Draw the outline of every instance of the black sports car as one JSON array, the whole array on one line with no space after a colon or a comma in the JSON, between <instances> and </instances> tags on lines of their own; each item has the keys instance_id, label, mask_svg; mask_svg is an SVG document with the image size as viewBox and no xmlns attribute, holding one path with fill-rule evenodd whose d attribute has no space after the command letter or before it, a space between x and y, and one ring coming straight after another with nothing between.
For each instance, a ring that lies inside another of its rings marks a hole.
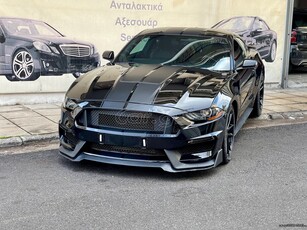
<instances>
[{"instance_id":1,"label":"black sports car","mask_svg":"<svg viewBox=\"0 0 307 230\"><path fill-rule=\"evenodd\" d=\"M65 73L73 73L76 78L82 73L86 72L95 68L99 65L100 61L99 55L92 44L85 42L77 41L66 37L44 22L30 19L10 18L0 17L0 73L6 76L9 81L26 81L35 80L41 75L61 75Z\"/></svg>"},{"instance_id":2,"label":"black sports car","mask_svg":"<svg viewBox=\"0 0 307 230\"><path fill-rule=\"evenodd\" d=\"M89 160L122 165L152 167L158 167L170 172L208 169L230 161L235 135L250 115L257 116L261 115L264 89L264 66L257 51L246 46L239 36L226 32L196 28L159 28L142 31L130 41L115 58L113 51L105 51L103 55L110 63L87 73L75 80L68 91L62 107L62 113L59 125L60 153L72 161Z\"/></svg>"},{"instance_id":3,"label":"black sports car","mask_svg":"<svg viewBox=\"0 0 307 230\"><path fill-rule=\"evenodd\" d=\"M245 41L247 45L251 46L255 46L258 51L263 59L268 62L274 62L276 57L277 43L277 35L275 31L271 30L265 21L258 17L250 16L241 16L237 17L234 17L227 19L221 21L212 27L216 29L228 30L236 33L241 36L244 41Z\"/></svg>"}]
</instances>

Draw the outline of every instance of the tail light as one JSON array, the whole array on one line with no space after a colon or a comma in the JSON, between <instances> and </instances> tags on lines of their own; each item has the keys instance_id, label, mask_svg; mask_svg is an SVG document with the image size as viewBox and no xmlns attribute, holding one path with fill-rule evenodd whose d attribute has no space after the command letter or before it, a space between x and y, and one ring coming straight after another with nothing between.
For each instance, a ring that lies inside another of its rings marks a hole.
<instances>
[{"instance_id":1,"label":"tail light","mask_svg":"<svg viewBox=\"0 0 307 230\"><path fill-rule=\"evenodd\" d=\"M297 32L296 31L292 31L291 36L291 44L296 44L297 42Z\"/></svg>"}]
</instances>

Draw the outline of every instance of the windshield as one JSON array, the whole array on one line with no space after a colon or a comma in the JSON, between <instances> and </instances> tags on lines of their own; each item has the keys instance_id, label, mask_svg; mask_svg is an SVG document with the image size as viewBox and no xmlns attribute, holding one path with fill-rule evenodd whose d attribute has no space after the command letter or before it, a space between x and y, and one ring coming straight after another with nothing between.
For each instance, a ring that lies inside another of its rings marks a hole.
<instances>
[{"instance_id":1,"label":"windshield","mask_svg":"<svg viewBox=\"0 0 307 230\"><path fill-rule=\"evenodd\" d=\"M140 63L141 64L154 64L173 65L195 67L217 71L231 71L230 58L230 46L228 40L222 37L216 37L172 35L146 35L144 36L139 36L133 39L118 55L114 62Z\"/></svg>"},{"instance_id":2,"label":"windshield","mask_svg":"<svg viewBox=\"0 0 307 230\"><path fill-rule=\"evenodd\" d=\"M19 35L23 36L27 35L32 36L49 36L62 37L62 35L54 29L45 23L44 22L28 20L24 19L4 19L2 20L4 27L9 34L14 35Z\"/></svg>"},{"instance_id":3,"label":"windshield","mask_svg":"<svg viewBox=\"0 0 307 230\"><path fill-rule=\"evenodd\" d=\"M214 27L215 28L223 29L225 30L238 31L242 31L247 30L251 27L252 21L253 23L254 18L248 17L240 17L236 18L233 18L224 22L221 23Z\"/></svg>"}]
</instances>

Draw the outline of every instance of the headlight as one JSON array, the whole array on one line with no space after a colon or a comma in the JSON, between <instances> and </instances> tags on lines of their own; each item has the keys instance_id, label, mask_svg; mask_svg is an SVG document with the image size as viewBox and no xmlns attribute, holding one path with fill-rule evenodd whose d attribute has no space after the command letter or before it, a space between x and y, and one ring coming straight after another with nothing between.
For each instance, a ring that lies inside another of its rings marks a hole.
<instances>
[{"instance_id":1,"label":"headlight","mask_svg":"<svg viewBox=\"0 0 307 230\"><path fill-rule=\"evenodd\" d=\"M43 42L35 41L37 42L33 42L33 44L36 49L40 51L47 52L51 52L50 48L44 43Z\"/></svg>"},{"instance_id":2,"label":"headlight","mask_svg":"<svg viewBox=\"0 0 307 230\"><path fill-rule=\"evenodd\" d=\"M71 111L77 108L78 106L78 105L75 101L71 99L66 97L63 103L63 107L66 109Z\"/></svg>"},{"instance_id":3,"label":"headlight","mask_svg":"<svg viewBox=\"0 0 307 230\"><path fill-rule=\"evenodd\" d=\"M212 107L212 108L202 110L185 114L184 116L190 120L193 121L210 121L215 120L219 118L224 115L224 110L220 108L216 107Z\"/></svg>"}]
</instances>

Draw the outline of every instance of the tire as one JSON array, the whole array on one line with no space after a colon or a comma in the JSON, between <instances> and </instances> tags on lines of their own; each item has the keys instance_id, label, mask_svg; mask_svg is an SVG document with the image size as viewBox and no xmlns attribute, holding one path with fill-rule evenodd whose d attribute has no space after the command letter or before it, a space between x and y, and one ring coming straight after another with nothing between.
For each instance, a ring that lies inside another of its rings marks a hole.
<instances>
[{"instance_id":1,"label":"tire","mask_svg":"<svg viewBox=\"0 0 307 230\"><path fill-rule=\"evenodd\" d=\"M234 138L236 122L234 109L231 107L228 112L226 117L226 121L224 131L224 137L222 151L223 149L223 159L222 164L228 164L231 159L232 151L234 142Z\"/></svg>"},{"instance_id":2,"label":"tire","mask_svg":"<svg viewBox=\"0 0 307 230\"><path fill-rule=\"evenodd\" d=\"M271 45L270 48L270 52L268 57L264 59L266 60L264 61L270 62L274 62L274 61L276 57L277 44L275 40L274 40Z\"/></svg>"},{"instance_id":3,"label":"tire","mask_svg":"<svg viewBox=\"0 0 307 230\"><path fill-rule=\"evenodd\" d=\"M253 106L253 109L250 116L251 118L255 118L260 116L262 112L263 107L264 95L264 84L263 80L261 80L261 84L256 96Z\"/></svg>"},{"instance_id":4,"label":"tire","mask_svg":"<svg viewBox=\"0 0 307 230\"><path fill-rule=\"evenodd\" d=\"M13 75L6 75L4 76L8 79L6 80L13 81L18 81L18 79Z\"/></svg>"},{"instance_id":5,"label":"tire","mask_svg":"<svg viewBox=\"0 0 307 230\"><path fill-rule=\"evenodd\" d=\"M32 56L28 51L24 50L20 50L15 53L15 54L13 58L12 65L13 76L9 77L10 78L7 77L8 80L13 79L14 82L14 80L23 81L32 81L37 79L40 75L36 73L35 72L34 60Z\"/></svg>"}]
</instances>

